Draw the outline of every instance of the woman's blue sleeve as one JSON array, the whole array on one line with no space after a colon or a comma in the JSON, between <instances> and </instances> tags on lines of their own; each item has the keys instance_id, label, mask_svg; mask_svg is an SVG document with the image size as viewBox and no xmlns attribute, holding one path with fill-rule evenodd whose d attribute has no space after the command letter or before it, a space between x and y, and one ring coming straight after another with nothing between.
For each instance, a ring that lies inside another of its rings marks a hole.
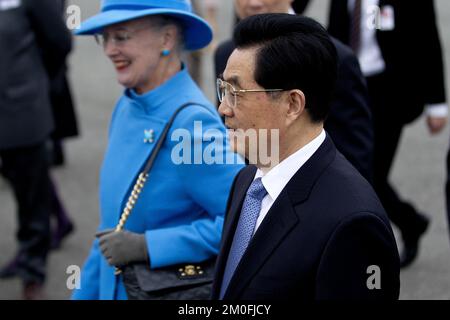
<instances>
[{"instance_id":1,"label":"woman's blue sleeve","mask_svg":"<svg viewBox=\"0 0 450 320\"><path fill-rule=\"evenodd\" d=\"M208 165L204 158L201 164L182 164L177 166L178 174L185 190L197 205L204 209L205 213L204 218L194 220L188 224L165 228L150 230L146 232L146 236L151 266L153 268L188 262L200 262L217 255L219 250L226 206L231 186L236 175L244 166L243 161L232 155L226 137L226 131L219 116L211 111L201 107L192 107L182 111L179 116L179 121L174 123L174 128L186 128L192 133L192 145L201 146L202 151L211 146L211 142L204 138L209 134L220 133L225 139L223 145L217 144L215 153L221 153L223 157L223 163L217 162ZM231 163L225 162L227 157L236 159ZM201 120L202 131L198 130L199 126ZM195 122L197 120L197 130L194 130Z\"/></svg>"}]
</instances>

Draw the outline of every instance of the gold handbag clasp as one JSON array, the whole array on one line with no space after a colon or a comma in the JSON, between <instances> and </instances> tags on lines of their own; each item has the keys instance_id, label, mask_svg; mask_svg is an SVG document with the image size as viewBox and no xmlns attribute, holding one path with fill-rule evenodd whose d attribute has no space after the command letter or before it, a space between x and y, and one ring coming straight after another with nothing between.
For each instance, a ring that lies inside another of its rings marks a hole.
<instances>
[{"instance_id":1,"label":"gold handbag clasp","mask_svg":"<svg viewBox=\"0 0 450 320\"><path fill-rule=\"evenodd\" d=\"M181 268L177 271L179 271L179 276L183 278L190 277L195 277L203 274L204 273L201 267L202 266L187 265L183 267L185 268Z\"/></svg>"}]
</instances>

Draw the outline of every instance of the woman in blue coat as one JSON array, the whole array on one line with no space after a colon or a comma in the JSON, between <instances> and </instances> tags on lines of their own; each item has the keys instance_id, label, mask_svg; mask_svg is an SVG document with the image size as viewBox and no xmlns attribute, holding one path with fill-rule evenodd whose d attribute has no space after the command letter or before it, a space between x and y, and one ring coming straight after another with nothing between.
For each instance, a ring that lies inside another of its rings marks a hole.
<instances>
[{"instance_id":1,"label":"woman in blue coat","mask_svg":"<svg viewBox=\"0 0 450 320\"><path fill-rule=\"evenodd\" d=\"M113 113L109 134L109 141L100 175L100 208L101 219L98 233L81 274L81 287L73 293L73 299L127 299L121 275L114 274L114 266L123 266L129 263L147 261L152 269L187 263L196 263L215 257L218 253L227 198L234 177L243 166L230 152L225 138L222 144L219 136L225 137L226 132L215 109L205 97L189 75L180 58L183 49L192 50L203 48L211 41L212 33L207 23L191 12L190 0L104 0L101 13L85 21L76 34L94 34L116 69L118 82L126 88ZM111 232L116 226L135 182L165 125L178 108L189 101L195 104L182 110L176 118L151 171L149 178L123 231Z\"/></svg>"}]
</instances>

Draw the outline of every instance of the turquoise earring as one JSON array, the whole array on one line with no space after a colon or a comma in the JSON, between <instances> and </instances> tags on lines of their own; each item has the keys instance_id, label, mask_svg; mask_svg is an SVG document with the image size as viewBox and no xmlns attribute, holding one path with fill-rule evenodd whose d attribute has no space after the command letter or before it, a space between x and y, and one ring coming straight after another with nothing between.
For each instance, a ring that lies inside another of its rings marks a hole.
<instances>
[{"instance_id":1,"label":"turquoise earring","mask_svg":"<svg viewBox=\"0 0 450 320\"><path fill-rule=\"evenodd\" d=\"M170 50L169 49L165 49L163 50L162 51L162 56L166 57L170 55Z\"/></svg>"}]
</instances>

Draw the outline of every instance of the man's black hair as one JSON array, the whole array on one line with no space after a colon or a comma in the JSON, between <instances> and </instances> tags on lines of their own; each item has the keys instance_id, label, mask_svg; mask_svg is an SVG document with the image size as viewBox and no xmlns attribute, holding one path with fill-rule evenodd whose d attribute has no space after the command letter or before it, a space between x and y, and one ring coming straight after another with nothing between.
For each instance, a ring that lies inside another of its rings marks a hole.
<instances>
[{"instance_id":1,"label":"man's black hair","mask_svg":"<svg viewBox=\"0 0 450 320\"><path fill-rule=\"evenodd\" d=\"M328 114L330 102L332 97L337 75L337 56L336 49L324 27L314 20L306 17L287 14L262 14L249 17L241 21L236 27L234 33L234 40L238 49L257 47L257 52L254 79L261 86L266 89L299 89L304 92L306 99L306 107L313 121L318 122L325 120Z\"/></svg>"}]
</instances>

